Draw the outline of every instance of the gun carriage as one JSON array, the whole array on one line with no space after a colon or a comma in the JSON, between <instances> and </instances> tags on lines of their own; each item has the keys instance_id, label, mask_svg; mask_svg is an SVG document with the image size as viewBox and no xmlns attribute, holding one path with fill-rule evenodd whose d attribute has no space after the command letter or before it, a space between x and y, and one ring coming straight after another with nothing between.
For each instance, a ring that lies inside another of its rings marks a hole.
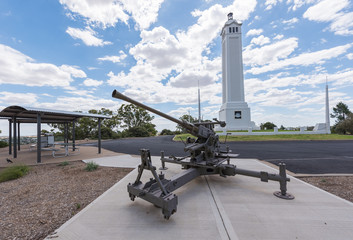
<instances>
[{"instance_id":1,"label":"gun carriage","mask_svg":"<svg viewBox=\"0 0 353 240\"><path fill-rule=\"evenodd\" d=\"M165 219L169 219L171 215L177 211L178 197L172 192L175 190L196 178L203 175L212 175L216 174L224 177L228 176L243 175L251 177L260 178L261 181L266 182L270 180L279 182L280 186L280 191L274 192L274 195L283 199L294 199L293 195L287 193L287 184L290 180L286 175L286 170L284 162L279 164L279 174L275 174L262 171L255 171L237 168L235 164L230 164L230 159L238 156L238 154L232 154L228 147L222 151L218 135L213 130L215 125L218 124L224 127L225 123L216 119L212 122L191 123L177 119L132 99L115 90L114 90L111 96L131 103L176 123L183 127L197 139L188 138L185 144L184 151L190 154L184 157L177 157L173 156L165 157L163 150L161 153L161 162L162 166L159 170L166 170L165 163L180 164L184 170L170 179L166 179L163 173L157 174L156 167L153 166L150 153L148 149L141 149L141 163L138 167L138 174L135 182L128 184L127 189L131 200L134 201L137 196L161 208ZM148 182L142 184L141 179L144 170L150 170L153 176Z\"/></svg>"}]
</instances>

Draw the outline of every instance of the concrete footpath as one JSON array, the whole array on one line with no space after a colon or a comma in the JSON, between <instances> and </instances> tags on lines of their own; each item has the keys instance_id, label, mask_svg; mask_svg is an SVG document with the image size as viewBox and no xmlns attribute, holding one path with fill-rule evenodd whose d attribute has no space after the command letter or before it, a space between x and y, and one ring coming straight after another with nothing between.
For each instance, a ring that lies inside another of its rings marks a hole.
<instances>
[{"instance_id":1,"label":"concrete footpath","mask_svg":"<svg viewBox=\"0 0 353 240\"><path fill-rule=\"evenodd\" d=\"M295 200L284 200L273 196L273 192L279 190L279 183L275 182L263 183L259 179L241 176L223 178L219 176L200 177L175 191L178 196L178 211L168 220L164 219L160 209L137 197L133 203L129 198L126 187L129 182L133 182L138 174L136 169L129 174L57 230L55 234L46 238L65 239L165 239L171 238L186 239L262 239L309 239L345 239L349 240L353 239L353 204L292 177L287 191L295 196ZM275 169L263 164L257 160L249 159L235 159L232 163L240 168L277 173ZM167 164L168 169L165 173L167 178L181 171L179 165ZM119 161L123 162L127 155L122 155L115 158L115 162L110 159L95 159L98 164L111 161L114 165L118 165ZM153 164L158 168L160 163L159 157L153 157ZM143 181L150 178L151 174L145 170L143 177ZM134 158L130 156L134 166L139 161L139 157Z\"/></svg>"}]
</instances>

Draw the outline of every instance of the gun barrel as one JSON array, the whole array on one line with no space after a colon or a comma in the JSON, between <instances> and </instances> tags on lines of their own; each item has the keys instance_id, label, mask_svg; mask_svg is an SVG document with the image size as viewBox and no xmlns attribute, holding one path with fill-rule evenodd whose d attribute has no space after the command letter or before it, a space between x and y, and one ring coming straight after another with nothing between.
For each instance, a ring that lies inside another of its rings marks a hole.
<instances>
[{"instance_id":1,"label":"gun barrel","mask_svg":"<svg viewBox=\"0 0 353 240\"><path fill-rule=\"evenodd\" d=\"M193 132L195 127L191 124L186 123L180 120L170 116L164 113L145 105L126 96L116 90L114 90L112 94L112 97L116 98L129 102L133 104L149 111L165 118L178 124L182 126L191 132Z\"/></svg>"}]
</instances>

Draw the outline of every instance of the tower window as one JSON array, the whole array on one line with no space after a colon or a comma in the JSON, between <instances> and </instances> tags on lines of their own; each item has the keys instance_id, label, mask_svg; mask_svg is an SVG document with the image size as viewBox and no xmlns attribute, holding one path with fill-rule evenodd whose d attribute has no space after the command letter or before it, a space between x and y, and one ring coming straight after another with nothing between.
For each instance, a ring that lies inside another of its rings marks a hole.
<instances>
[{"instance_id":1,"label":"tower window","mask_svg":"<svg viewBox=\"0 0 353 240\"><path fill-rule=\"evenodd\" d=\"M229 27L229 33L231 33L231 27Z\"/></svg>"},{"instance_id":2,"label":"tower window","mask_svg":"<svg viewBox=\"0 0 353 240\"><path fill-rule=\"evenodd\" d=\"M232 31L233 29L233 34L235 32L235 28L233 26Z\"/></svg>"},{"instance_id":3,"label":"tower window","mask_svg":"<svg viewBox=\"0 0 353 240\"><path fill-rule=\"evenodd\" d=\"M238 27L236 27L236 32L238 32ZM233 29L233 31L234 31L234 30Z\"/></svg>"}]
</instances>

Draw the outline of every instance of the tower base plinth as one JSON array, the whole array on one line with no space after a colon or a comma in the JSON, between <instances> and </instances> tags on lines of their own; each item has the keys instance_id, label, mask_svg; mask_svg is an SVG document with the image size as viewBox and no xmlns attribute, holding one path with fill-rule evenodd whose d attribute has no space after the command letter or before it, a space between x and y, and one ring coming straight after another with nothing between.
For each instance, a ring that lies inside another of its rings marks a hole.
<instances>
[{"instance_id":1,"label":"tower base plinth","mask_svg":"<svg viewBox=\"0 0 353 240\"><path fill-rule=\"evenodd\" d=\"M249 128L253 128L256 127L254 123L254 122L251 121L250 113L250 109L248 106L246 102L227 102L222 105L220 110L219 113L219 120L221 121L225 121L227 125L226 125L225 129L228 130L249 130Z\"/></svg>"}]
</instances>

